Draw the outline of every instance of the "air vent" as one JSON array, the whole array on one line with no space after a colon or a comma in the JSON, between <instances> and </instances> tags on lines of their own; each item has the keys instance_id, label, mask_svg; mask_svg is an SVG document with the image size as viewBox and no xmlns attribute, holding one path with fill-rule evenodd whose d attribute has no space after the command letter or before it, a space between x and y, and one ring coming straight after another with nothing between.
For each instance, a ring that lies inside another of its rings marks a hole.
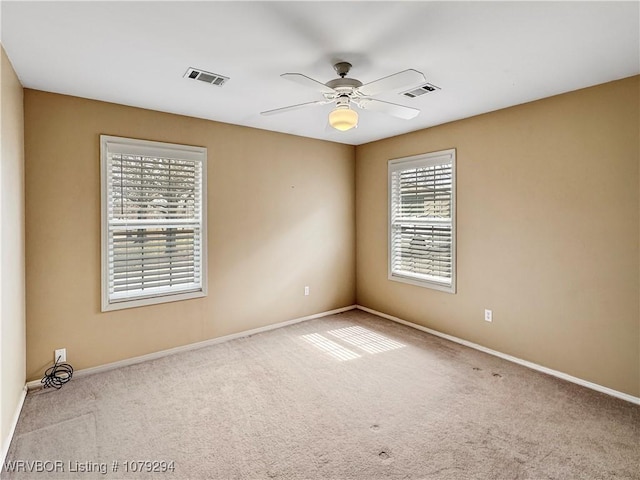
<instances>
[{"instance_id":1,"label":"air vent","mask_svg":"<svg viewBox=\"0 0 640 480\"><path fill-rule=\"evenodd\" d=\"M410 98L414 98L420 96L433 92L441 88L429 83L427 83L417 88L403 93L401 94Z\"/></svg>"},{"instance_id":2,"label":"air vent","mask_svg":"<svg viewBox=\"0 0 640 480\"><path fill-rule=\"evenodd\" d=\"M209 72L204 71L199 69L189 68L183 77L200 81L217 86L221 86L230 79L224 76Z\"/></svg>"}]
</instances>

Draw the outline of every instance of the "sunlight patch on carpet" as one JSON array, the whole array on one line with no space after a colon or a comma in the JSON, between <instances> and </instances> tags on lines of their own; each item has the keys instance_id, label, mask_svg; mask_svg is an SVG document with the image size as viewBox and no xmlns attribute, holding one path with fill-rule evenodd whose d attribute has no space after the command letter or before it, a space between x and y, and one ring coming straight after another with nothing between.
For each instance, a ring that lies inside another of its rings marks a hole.
<instances>
[{"instance_id":1,"label":"sunlight patch on carpet","mask_svg":"<svg viewBox=\"0 0 640 480\"><path fill-rule=\"evenodd\" d=\"M406 345L396 341L392 340L385 336L359 326L352 326L329 331L327 333L343 341L359 348L370 354L374 354L397 349L405 347Z\"/></svg>"},{"instance_id":2,"label":"sunlight patch on carpet","mask_svg":"<svg viewBox=\"0 0 640 480\"><path fill-rule=\"evenodd\" d=\"M351 360L362 356L336 343L317 333L314 333L301 336L304 340L310 343L317 348L331 355L341 361Z\"/></svg>"}]
</instances>

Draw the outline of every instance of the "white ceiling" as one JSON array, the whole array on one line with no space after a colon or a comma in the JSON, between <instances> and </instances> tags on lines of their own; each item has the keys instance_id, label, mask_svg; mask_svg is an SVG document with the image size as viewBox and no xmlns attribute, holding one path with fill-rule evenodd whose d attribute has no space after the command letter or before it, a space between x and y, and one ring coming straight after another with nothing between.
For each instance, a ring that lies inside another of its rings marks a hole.
<instances>
[{"instance_id":1,"label":"white ceiling","mask_svg":"<svg viewBox=\"0 0 640 480\"><path fill-rule=\"evenodd\" d=\"M1 41L19 77L25 87L356 145L515 105L640 73L640 2L628 2L262 2L19 2L1 1ZM354 64L350 76L366 83L411 67L424 73L428 81L442 90L413 99L392 92L375 98L422 109L420 115L408 121L361 109L359 128L343 133L327 127L328 105L263 117L260 111L322 99L321 94L279 77L281 73L298 72L324 82L337 77L331 65L340 59ZM190 66L231 77L222 88L182 77Z\"/></svg>"}]
</instances>

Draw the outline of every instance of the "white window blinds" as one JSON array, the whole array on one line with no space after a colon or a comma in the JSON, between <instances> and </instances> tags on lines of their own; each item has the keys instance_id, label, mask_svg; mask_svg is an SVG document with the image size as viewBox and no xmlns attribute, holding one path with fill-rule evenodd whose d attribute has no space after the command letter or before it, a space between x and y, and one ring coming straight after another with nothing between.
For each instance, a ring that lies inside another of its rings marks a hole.
<instances>
[{"instance_id":1,"label":"white window blinds","mask_svg":"<svg viewBox=\"0 0 640 480\"><path fill-rule=\"evenodd\" d=\"M103 235L103 311L206 295L206 264L205 189L206 149L201 148L104 136L101 136Z\"/></svg>"},{"instance_id":2,"label":"white window blinds","mask_svg":"<svg viewBox=\"0 0 640 480\"><path fill-rule=\"evenodd\" d=\"M389 161L389 205L390 209L389 242L389 278L430 287L455 293L455 149Z\"/></svg>"}]
</instances>

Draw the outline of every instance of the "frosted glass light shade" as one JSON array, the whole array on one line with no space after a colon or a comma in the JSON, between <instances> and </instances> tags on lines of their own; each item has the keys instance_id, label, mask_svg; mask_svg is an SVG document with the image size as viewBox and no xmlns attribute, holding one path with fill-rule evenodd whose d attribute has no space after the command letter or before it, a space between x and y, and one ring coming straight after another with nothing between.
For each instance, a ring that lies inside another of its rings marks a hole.
<instances>
[{"instance_id":1,"label":"frosted glass light shade","mask_svg":"<svg viewBox=\"0 0 640 480\"><path fill-rule=\"evenodd\" d=\"M329 114L329 124L334 128L341 131L346 131L356 126L358 122L358 113L346 106L340 106L335 109Z\"/></svg>"}]
</instances>

